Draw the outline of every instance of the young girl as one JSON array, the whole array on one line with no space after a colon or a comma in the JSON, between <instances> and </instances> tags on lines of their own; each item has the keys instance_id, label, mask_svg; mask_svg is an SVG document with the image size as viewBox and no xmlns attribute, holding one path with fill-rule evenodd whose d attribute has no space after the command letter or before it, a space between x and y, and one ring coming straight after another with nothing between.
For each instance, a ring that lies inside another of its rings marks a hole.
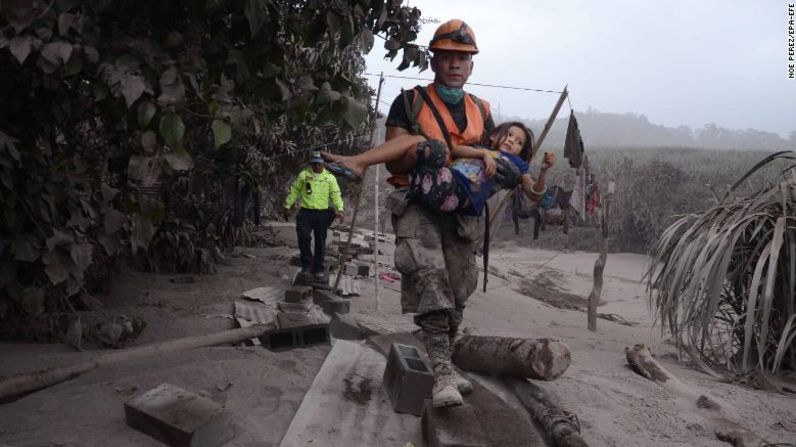
<instances>
[{"instance_id":1,"label":"young girl","mask_svg":"<svg viewBox=\"0 0 796 447\"><path fill-rule=\"evenodd\" d=\"M534 181L530 176L527 160L531 157L531 134L523 124L518 122L506 122L497 127L489 137L490 147L454 146L449 153L455 160L445 167L448 156L447 150L442 142L435 140L427 141L423 136L411 135L401 136L355 156L343 156L326 153L321 154L330 162L326 165L330 171L357 182L361 181L367 166L403 159L411 151L416 151L417 164L410 174L409 198L422 204L432 210L470 215L481 215L487 199L501 188L510 189L520 184L531 200L539 201L546 188L544 179L546 171L555 164L555 154L545 153L539 177Z\"/></svg>"}]
</instances>

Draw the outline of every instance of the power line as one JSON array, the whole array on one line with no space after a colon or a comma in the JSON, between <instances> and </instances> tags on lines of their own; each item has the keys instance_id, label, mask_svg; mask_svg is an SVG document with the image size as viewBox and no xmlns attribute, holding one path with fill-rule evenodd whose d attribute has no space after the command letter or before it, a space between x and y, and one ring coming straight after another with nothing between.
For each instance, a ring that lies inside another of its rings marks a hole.
<instances>
[{"instance_id":1,"label":"power line","mask_svg":"<svg viewBox=\"0 0 796 447\"><path fill-rule=\"evenodd\" d=\"M328 142L317 145L294 150L286 153L275 155L266 158L262 161L270 161L278 159L285 157L295 156L299 155L315 150L323 149L333 145L346 141L342 139L337 139ZM362 138L368 135L366 132L361 134L350 137L355 140Z\"/></svg>"},{"instance_id":2,"label":"power line","mask_svg":"<svg viewBox=\"0 0 796 447\"><path fill-rule=\"evenodd\" d=\"M498 88L514 90L529 91L544 93L550 93L561 94L563 91L556 91L550 90L521 87L500 85L494 84L490 84L476 83L468 82L468 85ZM418 80L432 82L433 79L424 78L408 76L392 75L383 75L384 77L401 79ZM375 76L377 77L381 75L365 72L364 75L369 76Z\"/></svg>"}]
</instances>

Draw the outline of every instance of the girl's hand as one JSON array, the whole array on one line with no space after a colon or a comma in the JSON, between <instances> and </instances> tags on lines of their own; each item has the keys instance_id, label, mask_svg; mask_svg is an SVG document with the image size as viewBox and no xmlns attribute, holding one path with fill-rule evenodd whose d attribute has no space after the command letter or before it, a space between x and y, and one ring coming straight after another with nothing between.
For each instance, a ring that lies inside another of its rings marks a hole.
<instances>
[{"instance_id":1,"label":"girl's hand","mask_svg":"<svg viewBox=\"0 0 796 447\"><path fill-rule=\"evenodd\" d=\"M549 152L545 152L542 163L541 168L543 170L547 170L551 168L556 162L556 157L555 153Z\"/></svg>"},{"instance_id":2,"label":"girl's hand","mask_svg":"<svg viewBox=\"0 0 796 447\"><path fill-rule=\"evenodd\" d=\"M496 164L493 157L486 151L482 158L484 165L484 171L486 178L491 178L496 172Z\"/></svg>"}]
</instances>

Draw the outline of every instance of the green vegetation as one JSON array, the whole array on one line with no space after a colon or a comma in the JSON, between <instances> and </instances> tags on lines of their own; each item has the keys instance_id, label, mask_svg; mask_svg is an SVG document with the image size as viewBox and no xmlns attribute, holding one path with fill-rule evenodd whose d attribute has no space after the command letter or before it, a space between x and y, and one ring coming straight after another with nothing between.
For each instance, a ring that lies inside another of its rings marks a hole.
<instances>
[{"instance_id":1,"label":"green vegetation","mask_svg":"<svg viewBox=\"0 0 796 447\"><path fill-rule=\"evenodd\" d=\"M279 189L292 173L284 167L303 161L302 148L333 140L350 140L364 131L370 91L363 77L363 53L372 49L375 34L384 39L388 57L403 54L402 66L426 66L427 55L414 44L421 11L401 6L398 0L284 0L3 0L0 4L0 223L0 321L74 308L71 298L106 284L115 264L128 258L144 269L209 273L222 250L239 241L245 229L230 224L234 199L242 190Z\"/></svg>"}]
</instances>

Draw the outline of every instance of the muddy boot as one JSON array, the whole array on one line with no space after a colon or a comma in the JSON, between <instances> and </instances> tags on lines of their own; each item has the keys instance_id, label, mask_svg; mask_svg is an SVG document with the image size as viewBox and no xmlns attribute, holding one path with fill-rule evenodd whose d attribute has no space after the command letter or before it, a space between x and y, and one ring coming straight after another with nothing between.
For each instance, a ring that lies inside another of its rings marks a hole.
<instances>
[{"instance_id":1,"label":"muddy boot","mask_svg":"<svg viewBox=\"0 0 796 447\"><path fill-rule=\"evenodd\" d=\"M432 403L433 407L437 408L453 406L459 406L463 404L462 396L457 388L456 377L457 376L452 366L450 358L450 346L447 334L424 334L426 348L433 368L434 376L434 384L432 392Z\"/></svg>"},{"instance_id":2,"label":"muddy boot","mask_svg":"<svg viewBox=\"0 0 796 447\"><path fill-rule=\"evenodd\" d=\"M470 394L473 390L473 386L471 382L458 373L455 369L452 368L453 379L457 389L461 395L466 395Z\"/></svg>"},{"instance_id":3,"label":"muddy boot","mask_svg":"<svg viewBox=\"0 0 796 447\"><path fill-rule=\"evenodd\" d=\"M472 383L457 372L455 368L452 368L452 372L454 377L455 384L460 394L464 395L468 395L473 391L473 387ZM449 343L451 352L453 352L454 343L458 333L458 331L453 330L449 335Z\"/></svg>"}]
</instances>

